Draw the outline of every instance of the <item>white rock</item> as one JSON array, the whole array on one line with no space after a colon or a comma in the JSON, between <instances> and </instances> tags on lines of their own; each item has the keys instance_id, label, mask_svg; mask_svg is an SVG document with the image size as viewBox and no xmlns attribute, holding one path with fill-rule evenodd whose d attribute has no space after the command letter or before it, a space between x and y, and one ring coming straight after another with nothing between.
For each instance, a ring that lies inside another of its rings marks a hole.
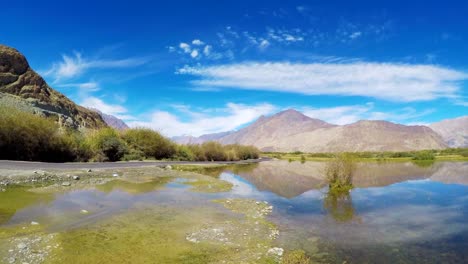
<instances>
[{"instance_id":1,"label":"white rock","mask_svg":"<svg viewBox=\"0 0 468 264\"><path fill-rule=\"evenodd\" d=\"M271 255L282 256L284 252L284 249L283 248L273 247L275 248L270 248L267 253Z\"/></svg>"},{"instance_id":2,"label":"white rock","mask_svg":"<svg viewBox=\"0 0 468 264\"><path fill-rule=\"evenodd\" d=\"M118 173L113 173L112 176L115 177L119 177Z\"/></svg>"},{"instance_id":3,"label":"white rock","mask_svg":"<svg viewBox=\"0 0 468 264\"><path fill-rule=\"evenodd\" d=\"M75 175L76 176L72 176L73 180L80 180L80 177Z\"/></svg>"},{"instance_id":4,"label":"white rock","mask_svg":"<svg viewBox=\"0 0 468 264\"><path fill-rule=\"evenodd\" d=\"M32 220L31 225L39 225L39 223L34 221L33 222Z\"/></svg>"},{"instance_id":5,"label":"white rock","mask_svg":"<svg viewBox=\"0 0 468 264\"><path fill-rule=\"evenodd\" d=\"M83 209L79 212L83 214L88 214L89 212L87 210Z\"/></svg>"},{"instance_id":6,"label":"white rock","mask_svg":"<svg viewBox=\"0 0 468 264\"><path fill-rule=\"evenodd\" d=\"M27 245L23 243L19 243L17 246L18 249L21 250L28 248L27 247Z\"/></svg>"},{"instance_id":7,"label":"white rock","mask_svg":"<svg viewBox=\"0 0 468 264\"><path fill-rule=\"evenodd\" d=\"M71 183L69 182L64 182L63 181L62 186L71 186Z\"/></svg>"}]
</instances>

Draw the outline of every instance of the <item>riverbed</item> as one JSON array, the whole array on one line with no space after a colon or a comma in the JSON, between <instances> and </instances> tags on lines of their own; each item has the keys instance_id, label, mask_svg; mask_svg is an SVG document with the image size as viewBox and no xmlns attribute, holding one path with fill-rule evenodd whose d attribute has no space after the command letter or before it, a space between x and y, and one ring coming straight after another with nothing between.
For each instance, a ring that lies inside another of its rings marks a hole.
<instances>
[{"instance_id":1,"label":"riverbed","mask_svg":"<svg viewBox=\"0 0 468 264\"><path fill-rule=\"evenodd\" d=\"M431 164L415 164L411 162L359 163L353 182L355 188L347 195L329 195L323 173L323 162L310 162L266 161L257 164L214 166L206 167L190 166L96 169L57 169L23 172L11 171L21 179L3 177L0 195L0 259L2 263L251 263L279 263L291 252L302 250L313 263L468 263L468 223L468 162L438 162Z\"/></svg>"}]
</instances>

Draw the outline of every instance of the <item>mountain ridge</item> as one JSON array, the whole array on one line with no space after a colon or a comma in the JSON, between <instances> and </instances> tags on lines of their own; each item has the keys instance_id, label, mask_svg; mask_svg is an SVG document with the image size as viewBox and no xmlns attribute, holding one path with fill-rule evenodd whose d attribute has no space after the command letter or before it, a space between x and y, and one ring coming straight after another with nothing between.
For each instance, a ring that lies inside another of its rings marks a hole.
<instances>
[{"instance_id":1,"label":"mountain ridge","mask_svg":"<svg viewBox=\"0 0 468 264\"><path fill-rule=\"evenodd\" d=\"M354 123L346 125L333 125L319 119L311 118L293 109L288 109L267 117L262 116L250 125L215 140L223 144L232 144L236 143L255 146L264 151L273 151L288 152L292 151L315 152L366 151L405 151L427 149L442 149L448 147L442 137L427 126L409 126L382 120L360 120ZM207 135L192 139L192 142L203 143L201 139Z\"/></svg>"}]
</instances>

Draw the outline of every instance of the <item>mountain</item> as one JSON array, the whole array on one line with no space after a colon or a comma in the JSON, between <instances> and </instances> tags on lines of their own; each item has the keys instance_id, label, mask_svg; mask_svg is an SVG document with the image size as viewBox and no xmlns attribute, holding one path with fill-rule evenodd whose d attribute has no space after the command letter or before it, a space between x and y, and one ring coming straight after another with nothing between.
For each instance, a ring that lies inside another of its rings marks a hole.
<instances>
[{"instance_id":1,"label":"mountain","mask_svg":"<svg viewBox=\"0 0 468 264\"><path fill-rule=\"evenodd\" d=\"M187 136L180 136L172 137L172 140L180 144L202 144L203 142L210 141L215 141L220 139L235 132L231 131L228 131L230 132L223 132L210 134L206 134L199 137Z\"/></svg>"},{"instance_id":2,"label":"mountain","mask_svg":"<svg viewBox=\"0 0 468 264\"><path fill-rule=\"evenodd\" d=\"M444 120L430 125L431 128L440 135L441 135L445 142L451 147L468 147L468 116L458 117L460 118L450 119Z\"/></svg>"},{"instance_id":3,"label":"mountain","mask_svg":"<svg viewBox=\"0 0 468 264\"><path fill-rule=\"evenodd\" d=\"M88 108L91 110L96 112L100 115L107 125L117 130L121 130L120 131L124 130L129 129L129 126L122 120L112 115L106 114L94 108Z\"/></svg>"},{"instance_id":4,"label":"mountain","mask_svg":"<svg viewBox=\"0 0 468 264\"><path fill-rule=\"evenodd\" d=\"M355 123L341 126L333 125L317 119L310 118L295 110L290 109L268 117L261 117L251 125L216 140L223 144L230 144L237 143L245 145L253 145L264 151L287 152L297 151L310 152L369 151L405 151L427 149L442 149L447 147L442 138L430 128L425 126L407 126L384 121L359 121Z\"/></svg>"},{"instance_id":5,"label":"mountain","mask_svg":"<svg viewBox=\"0 0 468 264\"><path fill-rule=\"evenodd\" d=\"M306 131L313 131L320 128L329 128L335 126L320 120L310 118L295 110L291 109L276 114L270 117L261 117L251 125L244 128L236 132L221 138L217 140L223 144L232 144L237 143L247 145L254 145L265 151L273 151L277 150L276 143L284 141L285 138L289 138Z\"/></svg>"},{"instance_id":6,"label":"mountain","mask_svg":"<svg viewBox=\"0 0 468 264\"><path fill-rule=\"evenodd\" d=\"M105 127L106 124L99 114L76 104L62 94L50 87L41 76L31 69L25 57L17 50L0 44L0 105L13 107L47 117L54 117L60 125L76 129L89 128L98 128Z\"/></svg>"}]
</instances>

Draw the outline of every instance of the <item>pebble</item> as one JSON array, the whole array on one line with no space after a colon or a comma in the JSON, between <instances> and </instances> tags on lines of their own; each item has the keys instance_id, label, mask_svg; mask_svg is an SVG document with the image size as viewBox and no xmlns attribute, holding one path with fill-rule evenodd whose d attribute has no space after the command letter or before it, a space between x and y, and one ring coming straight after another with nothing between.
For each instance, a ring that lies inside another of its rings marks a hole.
<instances>
[{"instance_id":1,"label":"pebble","mask_svg":"<svg viewBox=\"0 0 468 264\"><path fill-rule=\"evenodd\" d=\"M71 183L69 182L64 182L63 181L62 186L71 186Z\"/></svg>"}]
</instances>

